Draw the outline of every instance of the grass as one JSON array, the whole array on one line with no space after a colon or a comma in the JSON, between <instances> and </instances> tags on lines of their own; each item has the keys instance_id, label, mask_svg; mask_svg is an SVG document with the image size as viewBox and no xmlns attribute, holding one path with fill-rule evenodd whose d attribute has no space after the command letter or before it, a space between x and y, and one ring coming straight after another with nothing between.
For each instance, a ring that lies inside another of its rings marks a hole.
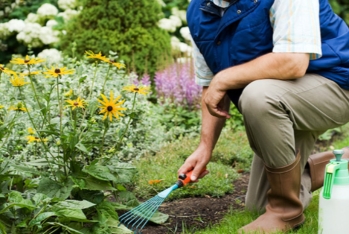
<instances>
[{"instance_id":1,"label":"grass","mask_svg":"<svg viewBox=\"0 0 349 234\"><path fill-rule=\"evenodd\" d=\"M184 188L170 195L168 199L177 199L182 197L207 195L219 197L233 190L231 182L238 177L237 170L249 170L250 163L252 158L252 152L249 148L247 138L244 132L238 132L234 133L224 132L218 142L211 161L208 166L212 176L208 176L200 182ZM138 177L134 191L138 197L147 198L151 197L175 183L177 176L177 171L184 161L195 149L198 143L198 139L190 139L184 138L168 145L155 155L149 155L134 163L139 171ZM239 228L249 223L258 217L259 214L243 210L241 211L231 210L220 223L209 227L204 230L196 231L190 230L190 227L185 227L182 233L209 234L227 234L236 233ZM316 191L313 195L313 199L309 206L305 211L306 221L298 230L287 232L301 234L317 233L318 227L318 213L319 191ZM341 134L334 137L334 141L330 142L326 147L329 149L339 149L349 145L349 123L341 128ZM151 185L148 182L152 180L159 180L159 183ZM233 166L236 170L230 170Z\"/></svg>"},{"instance_id":2,"label":"grass","mask_svg":"<svg viewBox=\"0 0 349 234\"><path fill-rule=\"evenodd\" d=\"M259 216L260 214L256 212L251 212L243 210L244 211L237 211L231 210L224 218L219 224L210 227L200 231L196 231L195 234L226 234L237 233L237 230L243 226L251 222ZM308 207L305 212L306 219L304 224L297 230L293 231L289 231L288 233L306 234L312 233L311 234L317 233L318 227L318 209L319 193L315 191L312 201ZM182 233L193 233L189 231L191 230L187 230ZM280 234L283 232L278 232L274 234Z\"/></svg>"},{"instance_id":3,"label":"grass","mask_svg":"<svg viewBox=\"0 0 349 234\"><path fill-rule=\"evenodd\" d=\"M165 189L173 185L177 180L177 171L184 161L195 149L199 141L185 138L181 140L168 145L155 155L148 155L139 160L134 162L139 172L136 182L136 186L133 191L137 197L144 198L148 198L155 195ZM198 183L184 187L169 196L168 200L192 196L201 196L208 195L214 197L220 197L232 191L232 182L237 179L239 175L235 170L231 170L232 164L240 165L245 168L249 159L243 159L251 157L251 152L246 150L238 155L233 152L238 151L243 147L238 143L235 150L232 146L233 137L225 135L224 139L219 143L226 146L220 147L220 151L214 151L213 160L209 163L207 167L211 175L206 177ZM223 148L227 151L228 141L230 141L230 154L225 154ZM242 141L245 136L238 133L238 138ZM156 181L153 185L148 183ZM220 161L228 162L230 163L223 163Z\"/></svg>"}]
</instances>

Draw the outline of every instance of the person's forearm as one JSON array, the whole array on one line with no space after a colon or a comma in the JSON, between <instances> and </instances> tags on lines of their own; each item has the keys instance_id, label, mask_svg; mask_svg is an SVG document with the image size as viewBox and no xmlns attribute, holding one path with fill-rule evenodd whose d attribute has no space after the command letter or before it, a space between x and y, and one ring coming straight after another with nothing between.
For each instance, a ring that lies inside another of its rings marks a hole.
<instances>
[{"instance_id":1,"label":"person's forearm","mask_svg":"<svg viewBox=\"0 0 349 234\"><path fill-rule=\"evenodd\" d=\"M212 152L217 142L223 127L225 123L225 118L218 118L214 116L211 115L208 111L206 104L202 101L202 121L201 138L199 147L203 147L206 151ZM226 96L224 100L224 109L228 112L230 104L230 99ZM202 96L204 97L206 93L208 87L204 87L203 89Z\"/></svg>"},{"instance_id":2,"label":"person's forearm","mask_svg":"<svg viewBox=\"0 0 349 234\"><path fill-rule=\"evenodd\" d=\"M217 74L211 83L213 85L217 85L218 90L226 90L242 88L244 87L253 81L261 79L285 79L283 80L295 79L303 77L309 64L309 55L304 53L269 53L243 64L225 69Z\"/></svg>"}]
</instances>

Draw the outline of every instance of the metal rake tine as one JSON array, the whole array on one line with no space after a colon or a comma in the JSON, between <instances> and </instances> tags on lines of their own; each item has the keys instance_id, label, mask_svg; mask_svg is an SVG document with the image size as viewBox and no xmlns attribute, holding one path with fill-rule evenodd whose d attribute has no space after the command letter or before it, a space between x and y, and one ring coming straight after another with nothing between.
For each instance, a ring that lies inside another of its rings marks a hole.
<instances>
[{"instance_id":1,"label":"metal rake tine","mask_svg":"<svg viewBox=\"0 0 349 234\"><path fill-rule=\"evenodd\" d=\"M149 220L150 218L151 220L151 216L152 218L154 214L157 210L163 201L165 199L160 199L159 202L153 210L149 216L149 219L145 222L143 224L140 229L141 231L145 225L146 225ZM139 223L138 227L140 225Z\"/></svg>"},{"instance_id":2,"label":"metal rake tine","mask_svg":"<svg viewBox=\"0 0 349 234\"><path fill-rule=\"evenodd\" d=\"M144 213L144 216L147 217L136 221L132 226L133 228L137 223L139 224L135 227L137 230L140 226L140 231L143 228L149 220L154 214L157 210L158 208L161 204L164 199L157 197L157 199L154 199L152 204L151 209L146 210L146 213ZM140 225L141 225L142 225L141 228Z\"/></svg>"},{"instance_id":3,"label":"metal rake tine","mask_svg":"<svg viewBox=\"0 0 349 234\"><path fill-rule=\"evenodd\" d=\"M126 224L131 223L134 219L138 217L142 217L142 210L146 210L147 208L152 206L152 204L148 201L132 209L126 213L119 217L120 222L122 222Z\"/></svg>"}]
</instances>

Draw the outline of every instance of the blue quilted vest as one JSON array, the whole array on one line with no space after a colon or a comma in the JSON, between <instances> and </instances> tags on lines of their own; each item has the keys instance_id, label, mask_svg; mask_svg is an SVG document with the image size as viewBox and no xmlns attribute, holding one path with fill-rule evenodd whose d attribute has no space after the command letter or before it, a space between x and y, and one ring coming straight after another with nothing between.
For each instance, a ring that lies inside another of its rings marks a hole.
<instances>
[{"instance_id":1,"label":"blue quilted vest","mask_svg":"<svg viewBox=\"0 0 349 234\"><path fill-rule=\"evenodd\" d=\"M187 19L189 28L194 41L205 59L208 66L214 74L226 68L246 62L264 54L271 52L273 47L273 42L272 38L273 30L270 23L269 11L275 0L236 0L225 12L221 17L221 9L215 5L209 0L192 0L187 10ZM322 57L315 60L311 60L307 72L319 74L338 83L342 88L349 89L349 31L348 27L343 20L334 14L327 0L320 0L320 20L322 43ZM242 90L235 90L229 93L233 102L236 104Z\"/></svg>"}]
</instances>

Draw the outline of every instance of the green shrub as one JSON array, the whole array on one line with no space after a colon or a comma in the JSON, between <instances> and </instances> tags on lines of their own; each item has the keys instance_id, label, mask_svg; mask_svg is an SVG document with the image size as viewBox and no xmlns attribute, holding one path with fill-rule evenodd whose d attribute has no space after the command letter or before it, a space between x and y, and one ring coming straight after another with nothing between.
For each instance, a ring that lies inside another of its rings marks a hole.
<instances>
[{"instance_id":1,"label":"green shrub","mask_svg":"<svg viewBox=\"0 0 349 234\"><path fill-rule=\"evenodd\" d=\"M329 1L335 13L337 14L346 21L347 24L349 24L349 7L348 9L349 4L349 0L331 0Z\"/></svg>"},{"instance_id":2,"label":"green shrub","mask_svg":"<svg viewBox=\"0 0 349 234\"><path fill-rule=\"evenodd\" d=\"M70 55L74 44L76 44L76 54L83 54L86 49L107 54L111 51L115 51L120 55L119 59L123 60L128 70L136 71L140 75L148 72L152 77L155 72L164 62L170 54L171 47L168 33L158 27L157 24L162 15L161 6L152 0L140 0L136 1L120 0L116 1L100 0L84 0L82 3L83 8L79 16L67 23L66 34L61 37L61 48L64 53Z\"/></svg>"}]
</instances>

